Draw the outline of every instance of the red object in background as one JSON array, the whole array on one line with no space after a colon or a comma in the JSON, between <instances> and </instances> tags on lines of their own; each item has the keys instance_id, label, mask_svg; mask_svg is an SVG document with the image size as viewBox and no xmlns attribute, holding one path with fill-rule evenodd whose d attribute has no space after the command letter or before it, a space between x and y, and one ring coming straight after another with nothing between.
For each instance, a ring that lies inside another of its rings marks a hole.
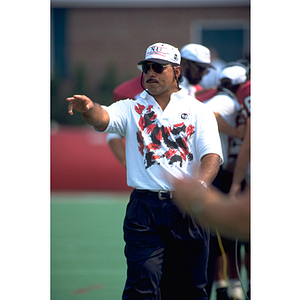
<instances>
[{"instance_id":1,"label":"red object in background","mask_svg":"<svg viewBox=\"0 0 300 300\"><path fill-rule=\"evenodd\" d=\"M211 99L212 98L217 94L217 90L216 88L213 88L209 89L205 90L207 89L205 89L196 94L196 99L200 101L200 102L204 102Z\"/></svg>"},{"instance_id":2,"label":"red object in background","mask_svg":"<svg viewBox=\"0 0 300 300\"><path fill-rule=\"evenodd\" d=\"M51 133L51 191L101 191L129 191L133 189L127 186L126 173L125 169L113 155L106 141L106 134L97 132L91 127L61 126L56 129L53 129Z\"/></svg>"}]
</instances>

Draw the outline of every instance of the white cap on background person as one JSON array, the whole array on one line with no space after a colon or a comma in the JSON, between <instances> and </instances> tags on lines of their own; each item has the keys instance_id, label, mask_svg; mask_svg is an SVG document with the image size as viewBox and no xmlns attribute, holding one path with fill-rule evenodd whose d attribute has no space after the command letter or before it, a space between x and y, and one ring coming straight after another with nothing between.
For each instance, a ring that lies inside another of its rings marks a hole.
<instances>
[{"instance_id":1,"label":"white cap on background person","mask_svg":"<svg viewBox=\"0 0 300 300\"><path fill-rule=\"evenodd\" d=\"M193 61L194 62L202 67L207 68L211 68L215 69L215 68L211 63L211 56L210 51L207 47L197 44L189 44L184 46L181 50L181 57L187 60Z\"/></svg>"},{"instance_id":2,"label":"white cap on background person","mask_svg":"<svg viewBox=\"0 0 300 300\"><path fill-rule=\"evenodd\" d=\"M231 80L231 84L234 85L240 84L246 82L247 80L247 72L246 68L242 66L234 65L235 66L230 66L223 69L219 75L219 80L224 79L222 78L227 78Z\"/></svg>"}]
</instances>

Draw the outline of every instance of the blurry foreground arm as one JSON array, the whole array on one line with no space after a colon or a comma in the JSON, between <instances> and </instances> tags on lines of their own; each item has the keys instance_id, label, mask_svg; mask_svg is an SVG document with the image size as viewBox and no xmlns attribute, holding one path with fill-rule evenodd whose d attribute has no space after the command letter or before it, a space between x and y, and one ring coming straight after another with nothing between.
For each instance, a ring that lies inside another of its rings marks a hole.
<instances>
[{"instance_id":1,"label":"blurry foreground arm","mask_svg":"<svg viewBox=\"0 0 300 300\"><path fill-rule=\"evenodd\" d=\"M106 111L97 103L95 103L85 95L75 95L72 97L70 97L65 100L69 103L68 108L68 112L71 116L72 115L74 110L80 113L81 113L83 120L87 123L93 126L98 130L100 131L104 131L107 127L109 122L109 117Z\"/></svg>"},{"instance_id":2,"label":"blurry foreground arm","mask_svg":"<svg viewBox=\"0 0 300 300\"><path fill-rule=\"evenodd\" d=\"M174 179L173 185L175 189L173 202L178 206L180 210L189 214L194 218L197 223L210 226L212 230L216 229L222 235L228 238L234 239L237 237L242 240L247 241L250 237L250 192L248 187L244 193L239 195L237 200L233 200L227 195L220 192L215 189L209 191L202 186L199 182L193 179L184 180Z\"/></svg>"}]
</instances>

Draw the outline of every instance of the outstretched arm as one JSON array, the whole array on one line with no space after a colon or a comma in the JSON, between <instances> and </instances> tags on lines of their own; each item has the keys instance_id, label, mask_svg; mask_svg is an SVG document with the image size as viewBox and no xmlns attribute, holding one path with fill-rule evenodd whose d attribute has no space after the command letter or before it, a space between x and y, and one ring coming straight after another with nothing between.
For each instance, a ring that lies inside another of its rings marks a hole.
<instances>
[{"instance_id":1,"label":"outstretched arm","mask_svg":"<svg viewBox=\"0 0 300 300\"><path fill-rule=\"evenodd\" d=\"M70 97L65 100L69 103L68 108L68 112L71 116L72 115L74 110L80 113L81 113L83 120L87 123L93 126L98 130L100 131L104 131L107 127L109 122L109 117L107 113L98 103L94 103L91 99L84 95L75 95L72 97Z\"/></svg>"}]
</instances>

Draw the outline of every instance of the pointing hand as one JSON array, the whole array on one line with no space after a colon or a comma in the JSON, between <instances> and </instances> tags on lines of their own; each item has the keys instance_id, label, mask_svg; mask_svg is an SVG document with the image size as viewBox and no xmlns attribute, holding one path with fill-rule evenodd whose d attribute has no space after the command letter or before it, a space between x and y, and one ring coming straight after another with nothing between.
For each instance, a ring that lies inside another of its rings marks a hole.
<instances>
[{"instance_id":1,"label":"pointing hand","mask_svg":"<svg viewBox=\"0 0 300 300\"><path fill-rule=\"evenodd\" d=\"M68 102L69 102L68 109L68 113L71 115L73 115L73 110L74 110L80 113L83 113L93 108L94 106L94 104L91 99L84 95L75 95L72 97L70 97L65 100Z\"/></svg>"}]
</instances>

